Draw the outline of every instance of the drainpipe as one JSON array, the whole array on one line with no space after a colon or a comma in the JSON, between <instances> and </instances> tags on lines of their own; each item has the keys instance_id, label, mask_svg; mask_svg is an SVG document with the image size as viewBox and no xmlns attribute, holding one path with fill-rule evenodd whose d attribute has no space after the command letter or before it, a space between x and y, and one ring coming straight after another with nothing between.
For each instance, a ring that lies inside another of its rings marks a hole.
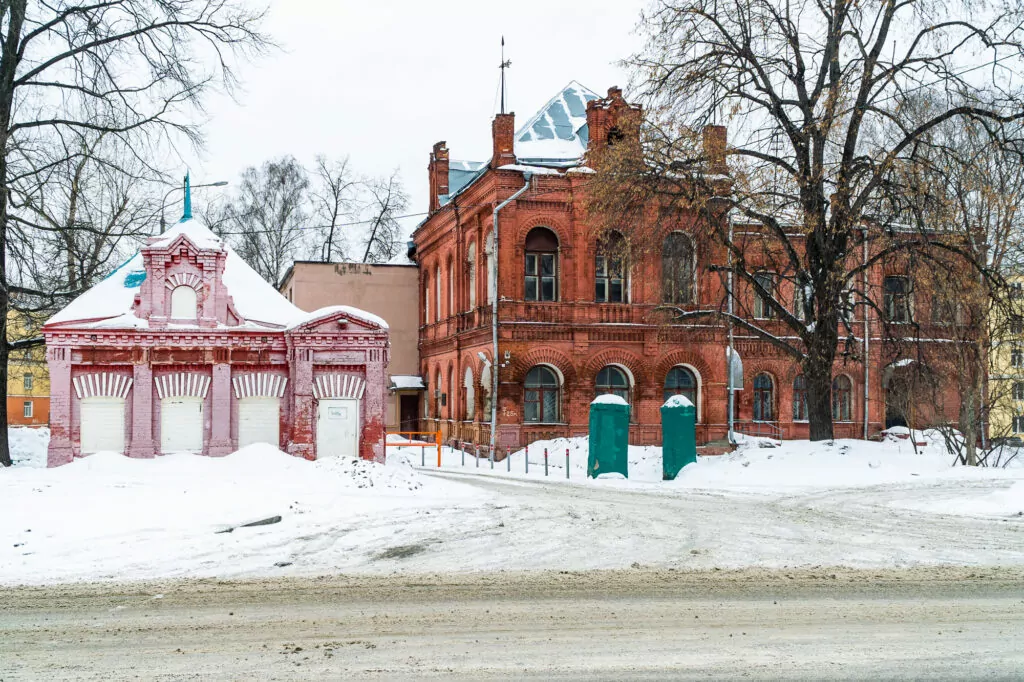
<instances>
[{"instance_id":1,"label":"drainpipe","mask_svg":"<svg viewBox=\"0 0 1024 682\"><path fill-rule=\"evenodd\" d=\"M729 267L727 275L728 296L727 300L728 312L730 316L728 322L728 350L727 363L728 421L728 443L731 445L735 444L734 432L735 412L735 391L733 381L733 369L735 349L734 344L732 315L733 311L733 286L732 253L731 248L728 251L728 263ZM733 215L731 211L728 217L729 225L729 233L728 242L730 247L733 243Z\"/></svg>"},{"instance_id":2,"label":"drainpipe","mask_svg":"<svg viewBox=\"0 0 1024 682\"><path fill-rule=\"evenodd\" d=\"M496 441L496 425L497 417L499 369L498 342L498 286L499 252L499 213L502 209L522 195L530 188L532 173L524 172L524 186L494 208L493 215L492 241L493 245L493 265L489 285L492 301L492 362L491 403L490 450L493 456Z\"/></svg>"},{"instance_id":3,"label":"drainpipe","mask_svg":"<svg viewBox=\"0 0 1024 682\"><path fill-rule=\"evenodd\" d=\"M866 441L869 436L869 382L870 378L869 357L869 347L870 329L869 324L870 308L865 301L864 308L863 327L864 339L863 343L864 357L864 386L863 409L864 413L863 422L863 437ZM862 274L863 284L863 296L867 297L869 279L867 267L868 259L868 237L867 230L865 226L862 230L863 238L863 263L864 269Z\"/></svg>"}]
</instances>

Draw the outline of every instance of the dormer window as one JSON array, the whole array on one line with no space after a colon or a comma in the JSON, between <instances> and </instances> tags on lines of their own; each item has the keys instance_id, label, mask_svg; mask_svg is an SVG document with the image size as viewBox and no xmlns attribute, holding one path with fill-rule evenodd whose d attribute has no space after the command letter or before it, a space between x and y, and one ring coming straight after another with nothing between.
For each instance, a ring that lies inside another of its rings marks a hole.
<instances>
[{"instance_id":1,"label":"dormer window","mask_svg":"<svg viewBox=\"0 0 1024 682\"><path fill-rule=\"evenodd\" d=\"M170 317L173 319L183 319L194 320L198 318L197 309L197 297L195 289L189 286L176 286L171 293L171 313Z\"/></svg>"}]
</instances>

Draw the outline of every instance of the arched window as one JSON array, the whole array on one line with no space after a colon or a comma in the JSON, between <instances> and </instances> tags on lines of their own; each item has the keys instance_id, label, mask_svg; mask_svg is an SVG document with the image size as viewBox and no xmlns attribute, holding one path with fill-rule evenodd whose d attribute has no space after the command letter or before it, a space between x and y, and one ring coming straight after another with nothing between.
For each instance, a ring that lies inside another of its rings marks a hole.
<instances>
[{"instance_id":1,"label":"arched window","mask_svg":"<svg viewBox=\"0 0 1024 682\"><path fill-rule=\"evenodd\" d=\"M424 273L424 286L423 284L424 293L423 299L424 303L424 315L423 322L425 326L431 323L430 313L430 303L431 295L430 278L428 273Z\"/></svg>"},{"instance_id":2,"label":"arched window","mask_svg":"<svg viewBox=\"0 0 1024 682\"><path fill-rule=\"evenodd\" d=\"M464 410L465 416L465 420L470 421L474 420L475 416L475 388L473 371L471 367L467 366L464 376L464 401L465 405Z\"/></svg>"},{"instance_id":3,"label":"arched window","mask_svg":"<svg viewBox=\"0 0 1024 682\"><path fill-rule=\"evenodd\" d=\"M772 296L766 296L762 294L756 289L754 289L754 318L761 319L771 319L775 317L775 311L768 300L774 295L776 287L775 274L765 271L754 274L753 278L761 288L768 292Z\"/></svg>"},{"instance_id":4,"label":"arched window","mask_svg":"<svg viewBox=\"0 0 1024 682\"><path fill-rule=\"evenodd\" d=\"M793 385L793 417L794 421L808 421L808 409L806 380L805 376L801 374L794 378Z\"/></svg>"},{"instance_id":5,"label":"arched window","mask_svg":"<svg viewBox=\"0 0 1024 682\"><path fill-rule=\"evenodd\" d=\"M476 288L477 284L476 269L476 247L475 242L471 242L468 247L467 252L468 282L468 306L467 310L472 311L476 306Z\"/></svg>"},{"instance_id":6,"label":"arched window","mask_svg":"<svg viewBox=\"0 0 1024 682\"><path fill-rule=\"evenodd\" d=\"M887 321L895 323L908 323L912 321L912 289L910 280L906 277L898 276L884 277L883 285L884 293L884 307Z\"/></svg>"},{"instance_id":7,"label":"arched window","mask_svg":"<svg viewBox=\"0 0 1024 682\"><path fill-rule=\"evenodd\" d=\"M433 414L436 419L440 420L442 417L442 410L441 412L443 386L441 370L439 366L436 371L434 386L434 407Z\"/></svg>"},{"instance_id":8,"label":"arched window","mask_svg":"<svg viewBox=\"0 0 1024 682\"><path fill-rule=\"evenodd\" d=\"M485 363L481 376L481 381L483 404L483 410L482 421L490 424L492 407L491 400L491 387L493 367Z\"/></svg>"},{"instance_id":9,"label":"arched window","mask_svg":"<svg viewBox=\"0 0 1024 682\"><path fill-rule=\"evenodd\" d=\"M447 277L447 294L446 298L447 304L447 310L449 315L453 314L456 309L455 301L453 261L450 255L447 260L447 265L446 269Z\"/></svg>"},{"instance_id":10,"label":"arched window","mask_svg":"<svg viewBox=\"0 0 1024 682\"><path fill-rule=\"evenodd\" d=\"M611 365L601 368L596 377L595 385L596 395L609 394L615 394L630 403L630 384L628 376L621 368Z\"/></svg>"},{"instance_id":11,"label":"arched window","mask_svg":"<svg viewBox=\"0 0 1024 682\"><path fill-rule=\"evenodd\" d=\"M446 416L449 420L455 419L457 414L455 410L454 375L454 368L449 364L447 380L446 395L444 400L447 409Z\"/></svg>"},{"instance_id":12,"label":"arched window","mask_svg":"<svg viewBox=\"0 0 1024 682\"><path fill-rule=\"evenodd\" d=\"M681 232L672 232L666 236L663 244L662 261L663 301L667 303L678 304L689 304L695 301L694 291L695 287L694 274L695 252L693 242L689 236Z\"/></svg>"},{"instance_id":13,"label":"arched window","mask_svg":"<svg viewBox=\"0 0 1024 682\"><path fill-rule=\"evenodd\" d=\"M558 238L550 229L543 227L535 227L528 233L525 243L525 301L558 301Z\"/></svg>"},{"instance_id":14,"label":"arched window","mask_svg":"<svg viewBox=\"0 0 1024 682\"><path fill-rule=\"evenodd\" d=\"M425 382L428 390L425 393L423 397L423 416L425 419L431 417L431 392L435 386L430 385L430 376L428 368L424 367L422 372L422 376L425 377Z\"/></svg>"},{"instance_id":15,"label":"arched window","mask_svg":"<svg viewBox=\"0 0 1024 682\"><path fill-rule=\"evenodd\" d=\"M494 260L493 255L494 247L493 232L487 235L485 251L486 251L486 271L487 281L486 285L487 294L486 298L488 305L494 302L494 292L491 287L495 286L494 279Z\"/></svg>"},{"instance_id":16,"label":"arched window","mask_svg":"<svg viewBox=\"0 0 1024 682\"><path fill-rule=\"evenodd\" d=\"M612 231L605 239L598 243L595 259L595 302L623 303L627 301L626 258L625 240L619 232Z\"/></svg>"},{"instance_id":17,"label":"arched window","mask_svg":"<svg viewBox=\"0 0 1024 682\"><path fill-rule=\"evenodd\" d=\"M435 269L435 321L440 321L442 318L442 311L441 307L442 299L442 288L441 269L439 264Z\"/></svg>"},{"instance_id":18,"label":"arched window","mask_svg":"<svg viewBox=\"0 0 1024 682\"><path fill-rule=\"evenodd\" d=\"M685 367L678 366L672 368L668 373L665 380L663 396L663 400L667 400L674 395L684 395L696 408L697 404L697 381L692 371Z\"/></svg>"},{"instance_id":19,"label":"arched window","mask_svg":"<svg viewBox=\"0 0 1024 682\"><path fill-rule=\"evenodd\" d=\"M197 295L195 290L189 286L176 286L171 293L171 310L170 317L174 319L183 319L194 320L198 318L197 307Z\"/></svg>"},{"instance_id":20,"label":"arched window","mask_svg":"<svg viewBox=\"0 0 1024 682\"><path fill-rule=\"evenodd\" d=\"M847 422L852 420L852 387L850 379L846 375L841 375L834 378L832 384L832 417L834 421Z\"/></svg>"},{"instance_id":21,"label":"arched window","mask_svg":"<svg viewBox=\"0 0 1024 682\"><path fill-rule=\"evenodd\" d=\"M529 422L556 423L560 418L560 384L558 376L550 367L539 365L534 367L527 373L525 381L524 421Z\"/></svg>"},{"instance_id":22,"label":"arched window","mask_svg":"<svg viewBox=\"0 0 1024 682\"><path fill-rule=\"evenodd\" d=\"M756 421L772 421L774 418L774 388L772 378L767 374L761 373L754 378L753 385L753 397L754 401L753 410L753 419Z\"/></svg>"},{"instance_id":23,"label":"arched window","mask_svg":"<svg viewBox=\"0 0 1024 682\"><path fill-rule=\"evenodd\" d=\"M807 379L803 374L797 376L793 381L793 421L798 422L806 422L808 418L807 415Z\"/></svg>"}]
</instances>

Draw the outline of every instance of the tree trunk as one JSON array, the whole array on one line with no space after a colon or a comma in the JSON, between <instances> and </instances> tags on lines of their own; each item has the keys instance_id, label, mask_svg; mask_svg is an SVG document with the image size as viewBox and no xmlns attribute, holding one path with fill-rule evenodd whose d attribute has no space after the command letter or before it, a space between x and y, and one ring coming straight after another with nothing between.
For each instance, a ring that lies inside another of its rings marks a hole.
<instances>
[{"instance_id":1,"label":"tree trunk","mask_svg":"<svg viewBox=\"0 0 1024 682\"><path fill-rule=\"evenodd\" d=\"M807 389L807 402L809 426L809 437L811 441L830 440L834 438L831 403L832 371L835 348L821 343L815 335L814 340L819 342L812 344L806 357L802 363Z\"/></svg>"}]
</instances>

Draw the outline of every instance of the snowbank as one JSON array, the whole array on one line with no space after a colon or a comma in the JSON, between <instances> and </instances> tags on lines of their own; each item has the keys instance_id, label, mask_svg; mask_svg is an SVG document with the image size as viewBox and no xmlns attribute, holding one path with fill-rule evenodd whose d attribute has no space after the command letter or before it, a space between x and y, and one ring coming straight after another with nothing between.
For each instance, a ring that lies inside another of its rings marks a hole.
<instances>
[{"instance_id":1,"label":"snowbank","mask_svg":"<svg viewBox=\"0 0 1024 682\"><path fill-rule=\"evenodd\" d=\"M50 435L49 428L45 427L32 428L28 427L8 427L8 436L13 465L17 467L26 467L41 468L47 465L47 451Z\"/></svg>"},{"instance_id":2,"label":"snowbank","mask_svg":"<svg viewBox=\"0 0 1024 682\"><path fill-rule=\"evenodd\" d=\"M365 518L387 518L453 504L483 496L459 483L426 478L410 467L341 458L311 462L285 454L270 445L257 444L218 459L185 453L135 460L116 453L98 453L54 469L23 467L0 471L0 571L0 584L187 576L261 575L281 564L299 571L326 572L338 561L335 551L356 553L382 533L390 538L398 529L376 527L367 538L359 532ZM280 522L244 529L242 524L280 516Z\"/></svg>"}]
</instances>

